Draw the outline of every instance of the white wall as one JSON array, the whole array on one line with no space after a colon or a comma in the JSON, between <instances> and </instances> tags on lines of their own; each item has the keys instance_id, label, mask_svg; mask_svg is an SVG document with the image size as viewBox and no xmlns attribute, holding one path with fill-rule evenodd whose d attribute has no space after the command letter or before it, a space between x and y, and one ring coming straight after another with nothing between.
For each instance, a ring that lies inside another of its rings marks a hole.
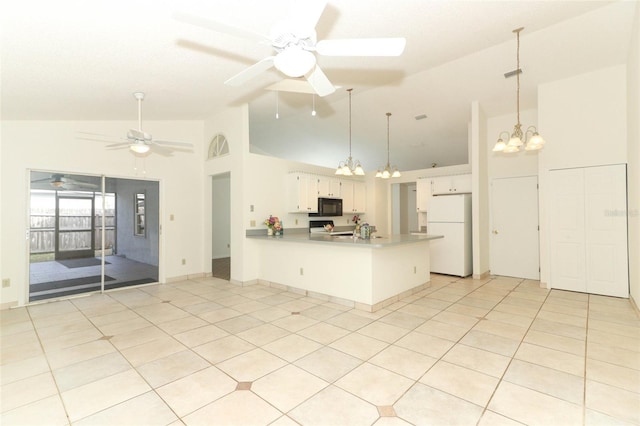
<instances>
[{"instance_id":1,"label":"white wall","mask_svg":"<svg viewBox=\"0 0 640 426\"><path fill-rule=\"evenodd\" d=\"M28 287L28 246L25 234L28 228L28 169L36 169L127 178L143 178L141 168L136 175L135 166L145 169L147 177L160 180L161 194L161 221L163 232L161 239L160 280L202 272L201 247L202 198L201 193L203 124L199 121L181 121L145 122L145 130L158 138L190 142L195 145L194 153L177 153L170 157L153 154L136 163L134 155L126 150L106 150L103 143L77 139L76 130L121 136L129 129L136 126L136 122L126 121L75 122L69 121L2 121L1 165L2 185L1 225L2 232L0 236L2 277L11 279L12 287L0 289L1 304L25 304ZM172 213L176 216L174 221L169 221L167 216ZM187 265L181 265L181 258L187 259Z\"/></svg>"},{"instance_id":2,"label":"white wall","mask_svg":"<svg viewBox=\"0 0 640 426\"><path fill-rule=\"evenodd\" d=\"M628 158L628 220L630 284L630 292L636 306L640 306L640 256L640 8L636 8L635 23L631 43L627 67L628 117L628 144L627 148Z\"/></svg>"},{"instance_id":3,"label":"white wall","mask_svg":"<svg viewBox=\"0 0 640 426\"><path fill-rule=\"evenodd\" d=\"M472 177L472 226L473 272L473 277L478 279L488 274L490 266L489 247L489 209L487 144L486 118L478 102L474 101L471 105L471 122L470 129Z\"/></svg>"},{"instance_id":4,"label":"white wall","mask_svg":"<svg viewBox=\"0 0 640 426\"><path fill-rule=\"evenodd\" d=\"M539 132L545 138L546 146L539 154L540 215L541 281L547 284L549 279L548 220L546 209L550 193L548 185L549 170L609 164L627 163L627 98L626 65L619 65L545 84L539 86L538 103Z\"/></svg>"}]
</instances>

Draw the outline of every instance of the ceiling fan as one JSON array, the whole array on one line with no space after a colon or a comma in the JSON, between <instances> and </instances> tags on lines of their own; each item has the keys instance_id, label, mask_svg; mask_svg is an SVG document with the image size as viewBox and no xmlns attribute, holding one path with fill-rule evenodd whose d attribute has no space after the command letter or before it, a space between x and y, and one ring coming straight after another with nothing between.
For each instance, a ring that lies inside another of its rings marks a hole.
<instances>
[{"instance_id":1,"label":"ceiling fan","mask_svg":"<svg viewBox=\"0 0 640 426\"><path fill-rule=\"evenodd\" d=\"M406 38L378 38L317 40L315 27L327 4L327 0L312 0L310 1L294 1L288 17L272 26L269 36L245 29L197 16L180 13L175 14L176 19L214 31L271 45L276 53L261 60L225 81L224 84L231 86L240 86L273 66L288 77L295 78L304 77L313 92L320 96L325 96L334 92L335 88L317 64L314 52L327 56L399 56L405 50ZM308 92L308 88L287 90L294 91ZM295 83L289 87L296 87Z\"/></svg>"},{"instance_id":2,"label":"ceiling fan","mask_svg":"<svg viewBox=\"0 0 640 426\"><path fill-rule=\"evenodd\" d=\"M133 152L137 154L144 154L150 151L166 156L170 156L174 150L192 150L193 144L184 142L180 142L157 140L153 140L152 135L142 131L141 122L141 104L145 96L144 92L134 92L134 96L138 104L138 129L129 129L125 138L116 138L125 141L107 145L106 148L115 149L119 149L127 147ZM100 134L85 132L78 132L78 133L110 139L114 139L113 137ZM96 140L106 142L102 139L88 138L80 137L80 139Z\"/></svg>"},{"instance_id":3,"label":"ceiling fan","mask_svg":"<svg viewBox=\"0 0 640 426\"><path fill-rule=\"evenodd\" d=\"M31 181L31 184L47 182L52 188L60 190L94 190L99 188L99 185L92 183L77 180L67 176L63 174L53 174L49 177L35 180Z\"/></svg>"}]
</instances>

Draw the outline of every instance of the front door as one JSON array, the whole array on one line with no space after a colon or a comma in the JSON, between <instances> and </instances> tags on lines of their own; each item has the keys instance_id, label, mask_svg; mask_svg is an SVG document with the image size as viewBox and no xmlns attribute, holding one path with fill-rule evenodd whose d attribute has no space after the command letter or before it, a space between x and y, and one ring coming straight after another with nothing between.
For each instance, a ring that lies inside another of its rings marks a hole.
<instances>
[{"instance_id":1,"label":"front door","mask_svg":"<svg viewBox=\"0 0 640 426\"><path fill-rule=\"evenodd\" d=\"M492 274L538 280L540 276L539 267L538 197L536 175L523 177L501 178L492 179L491 187L491 201L490 268Z\"/></svg>"}]
</instances>

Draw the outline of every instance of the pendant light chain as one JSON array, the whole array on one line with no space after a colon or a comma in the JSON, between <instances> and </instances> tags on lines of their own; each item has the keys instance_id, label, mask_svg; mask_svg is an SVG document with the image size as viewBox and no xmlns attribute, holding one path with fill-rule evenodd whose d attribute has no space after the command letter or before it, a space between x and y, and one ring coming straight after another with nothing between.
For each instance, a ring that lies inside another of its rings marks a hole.
<instances>
[{"instance_id":1,"label":"pendant light chain","mask_svg":"<svg viewBox=\"0 0 640 426\"><path fill-rule=\"evenodd\" d=\"M389 122L391 114L392 113L386 113L387 117L387 166L390 166L390 137Z\"/></svg>"},{"instance_id":2,"label":"pendant light chain","mask_svg":"<svg viewBox=\"0 0 640 426\"><path fill-rule=\"evenodd\" d=\"M520 124L520 72L521 74L520 65L520 31L524 28L520 28L515 31L517 35L517 65L516 69L517 83L517 122L519 126Z\"/></svg>"},{"instance_id":3,"label":"pendant light chain","mask_svg":"<svg viewBox=\"0 0 640 426\"><path fill-rule=\"evenodd\" d=\"M352 135L351 137L352 131L352 120L351 99L352 93L351 93L353 89L346 89L349 93L349 158L352 158Z\"/></svg>"}]
</instances>

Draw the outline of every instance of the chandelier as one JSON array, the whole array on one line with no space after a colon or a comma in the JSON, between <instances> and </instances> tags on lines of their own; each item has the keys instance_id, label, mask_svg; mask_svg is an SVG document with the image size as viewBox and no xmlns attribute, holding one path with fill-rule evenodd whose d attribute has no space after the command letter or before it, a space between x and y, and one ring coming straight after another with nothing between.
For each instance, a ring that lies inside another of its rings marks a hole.
<instances>
[{"instance_id":1,"label":"chandelier","mask_svg":"<svg viewBox=\"0 0 640 426\"><path fill-rule=\"evenodd\" d=\"M519 152L521 147L526 139L525 151L533 151L542 149L545 142L538 132L535 126L529 126L523 134L521 121L520 120L520 76L521 72L520 65L520 32L525 28L521 27L512 31L517 35L517 67L515 72L517 79L517 122L511 134L507 131L501 132L497 141L493 149L494 152L499 152L512 153ZM504 140L502 135L506 135ZM504 142L506 138L509 142Z\"/></svg>"},{"instance_id":2,"label":"chandelier","mask_svg":"<svg viewBox=\"0 0 640 426\"><path fill-rule=\"evenodd\" d=\"M378 170L375 176L378 178L386 179L399 177L402 175L399 171L396 166L393 166L393 172L389 159L389 150L390 152L389 145L390 145L389 140L389 120L392 113L386 113L387 119L387 163L382 171Z\"/></svg>"},{"instance_id":3,"label":"chandelier","mask_svg":"<svg viewBox=\"0 0 640 426\"><path fill-rule=\"evenodd\" d=\"M351 93L353 89L347 89L349 96L349 156L345 161L341 161L338 166L335 173L337 175L342 175L347 176L358 175L360 176L365 175L363 168L358 160L353 160L351 152Z\"/></svg>"}]
</instances>

